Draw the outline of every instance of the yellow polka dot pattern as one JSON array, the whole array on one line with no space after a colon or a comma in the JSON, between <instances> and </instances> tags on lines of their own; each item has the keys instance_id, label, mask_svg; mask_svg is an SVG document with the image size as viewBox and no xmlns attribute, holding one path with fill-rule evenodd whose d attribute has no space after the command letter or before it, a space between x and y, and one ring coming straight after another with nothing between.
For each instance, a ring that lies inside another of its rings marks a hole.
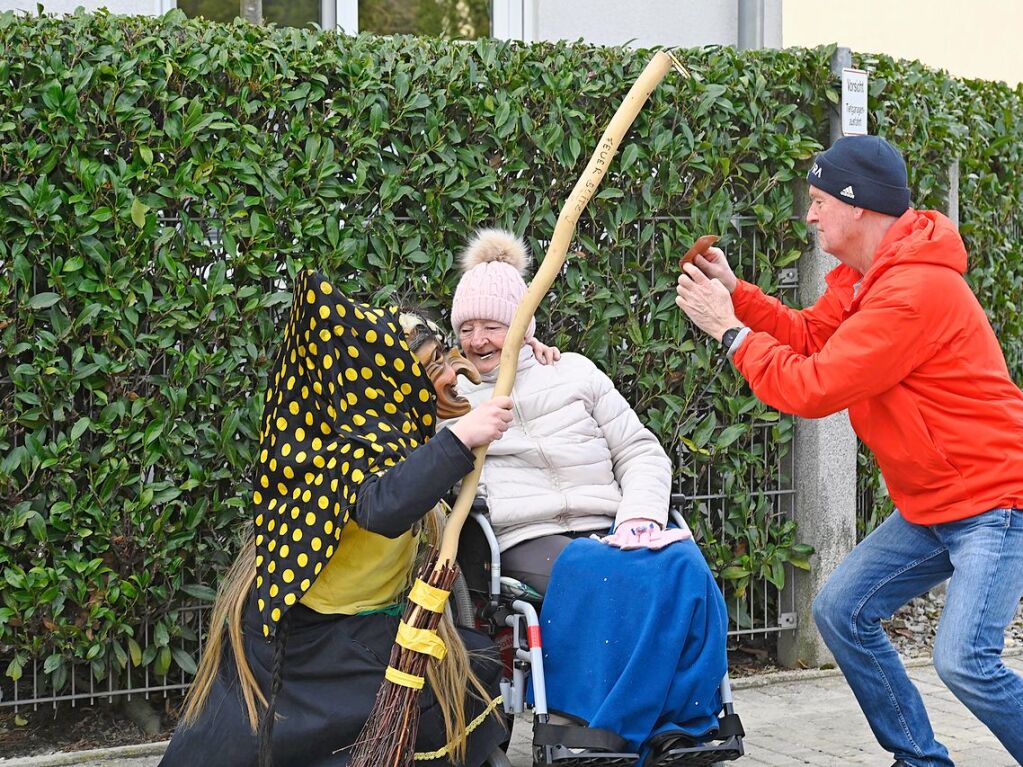
<instances>
[{"instance_id":1,"label":"yellow polka dot pattern","mask_svg":"<svg viewBox=\"0 0 1023 767\"><path fill-rule=\"evenodd\" d=\"M260 432L260 450L252 500L257 539L257 592L265 638L272 639L281 616L306 593L336 548L344 524L354 510L361 484L368 477L384 472L433 435L434 411L432 386L413 358L402 334L396 308L381 309L352 301L319 274L307 271L297 275L290 315L278 355L270 372Z\"/></svg>"}]
</instances>

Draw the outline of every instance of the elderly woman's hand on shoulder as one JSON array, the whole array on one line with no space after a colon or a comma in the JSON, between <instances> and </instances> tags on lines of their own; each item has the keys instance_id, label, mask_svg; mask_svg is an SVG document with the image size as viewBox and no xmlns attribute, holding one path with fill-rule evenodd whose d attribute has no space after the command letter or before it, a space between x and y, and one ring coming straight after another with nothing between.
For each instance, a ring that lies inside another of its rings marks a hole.
<instances>
[{"instance_id":1,"label":"elderly woman's hand on shoulder","mask_svg":"<svg viewBox=\"0 0 1023 767\"><path fill-rule=\"evenodd\" d=\"M561 356L560 348L553 346L547 346L534 337L530 337L524 342L533 350L534 356L538 362L543 365L549 365L559 360Z\"/></svg>"}]
</instances>

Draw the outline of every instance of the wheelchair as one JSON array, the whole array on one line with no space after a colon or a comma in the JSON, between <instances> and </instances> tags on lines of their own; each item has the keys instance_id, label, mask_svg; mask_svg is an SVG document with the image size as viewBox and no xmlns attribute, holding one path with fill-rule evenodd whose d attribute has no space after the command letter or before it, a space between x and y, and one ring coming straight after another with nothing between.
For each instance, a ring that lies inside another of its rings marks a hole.
<instances>
[{"instance_id":1,"label":"wheelchair","mask_svg":"<svg viewBox=\"0 0 1023 767\"><path fill-rule=\"evenodd\" d=\"M721 682L720 688L723 705L716 732L707 741L697 742L670 734L659 740L655 736L649 755L640 766L638 754L630 752L625 741L614 733L581 725L554 724L548 711L539 616L542 597L524 583L502 576L500 551L484 500L477 498L461 534L458 558L461 574L452 591L452 605L456 621L461 625L481 630L492 638L500 652L506 670L500 686L510 734L516 716L531 708L533 717L532 757L535 767L698 767L736 760L744 754L742 724L734 709L727 671ZM673 494L671 515L677 525L682 521L678 508L685 498ZM503 754L494 754L489 761L489 767L506 767L511 764ZM526 687L532 681L533 703L527 707Z\"/></svg>"}]
</instances>

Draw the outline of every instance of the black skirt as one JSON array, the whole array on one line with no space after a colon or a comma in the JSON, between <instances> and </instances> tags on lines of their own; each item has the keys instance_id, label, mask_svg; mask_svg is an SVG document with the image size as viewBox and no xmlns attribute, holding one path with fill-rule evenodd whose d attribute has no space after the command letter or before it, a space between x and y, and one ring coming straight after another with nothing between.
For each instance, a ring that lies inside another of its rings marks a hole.
<instances>
[{"instance_id":1,"label":"black skirt","mask_svg":"<svg viewBox=\"0 0 1023 767\"><path fill-rule=\"evenodd\" d=\"M299 604L289 609L281 688L276 699L277 717L273 732L273 767L346 767L350 760L350 750L371 711L384 674L397 629L398 618L382 614L358 616L322 615ZM258 737L249 728L231 649L226 648L215 683L199 719L191 726L178 725L160 765L164 767L251 767L257 763ZM258 611L252 598L244 614L245 647L250 666L264 693L269 691L275 645L262 641ZM485 635L474 630L459 629L470 655L472 668L493 697L498 696L501 667L495 647ZM428 684L418 695L421 714L415 751L427 752L441 749L446 741L442 713ZM491 715L469 735L467 761L457 767L479 767L507 736L505 728ZM485 707L472 695L466 705L466 722L472 721ZM450 760L442 757L416 763L425 767L454 767Z\"/></svg>"}]
</instances>

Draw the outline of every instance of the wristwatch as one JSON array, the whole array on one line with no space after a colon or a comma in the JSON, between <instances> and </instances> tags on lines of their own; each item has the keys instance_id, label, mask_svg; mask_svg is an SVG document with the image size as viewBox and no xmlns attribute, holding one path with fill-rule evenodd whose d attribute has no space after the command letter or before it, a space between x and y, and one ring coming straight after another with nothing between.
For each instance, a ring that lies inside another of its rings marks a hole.
<instances>
[{"instance_id":1,"label":"wristwatch","mask_svg":"<svg viewBox=\"0 0 1023 767\"><path fill-rule=\"evenodd\" d=\"M722 336L721 342L722 350L726 354L731 347L740 331L743 329L743 326L738 326L726 330Z\"/></svg>"}]
</instances>

